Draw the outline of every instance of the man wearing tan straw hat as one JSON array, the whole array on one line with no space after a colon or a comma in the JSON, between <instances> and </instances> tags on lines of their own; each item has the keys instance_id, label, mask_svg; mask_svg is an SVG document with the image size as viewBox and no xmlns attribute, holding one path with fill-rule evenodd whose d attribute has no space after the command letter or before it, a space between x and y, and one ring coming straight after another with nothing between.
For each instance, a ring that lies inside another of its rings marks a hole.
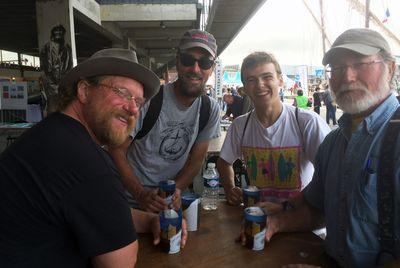
<instances>
[{"instance_id":1,"label":"man wearing tan straw hat","mask_svg":"<svg viewBox=\"0 0 400 268\"><path fill-rule=\"evenodd\" d=\"M98 52L71 70L61 81L59 91L61 98L58 112L52 114L22 135L17 141L0 155L0 214L0 267L86 267L91 265L95 267L134 267L138 246L136 232L154 232L156 244L159 239L159 224L157 216L148 213L131 210L125 197L119 174L111 158L102 147L122 144L135 125L141 106L157 92L159 87L159 80L153 72L139 64L133 51L122 49L106 49ZM185 244L186 232L182 240Z\"/></svg>"},{"instance_id":2,"label":"man wearing tan straw hat","mask_svg":"<svg viewBox=\"0 0 400 268\"><path fill-rule=\"evenodd\" d=\"M325 221L327 230L326 251L341 267L399 267L400 263L400 147L399 128L400 108L392 89L392 82L396 67L394 58L387 42L378 32L368 29L350 29L341 34L335 41L329 51L325 55L322 61L330 75L329 83L335 99L344 114L339 120L339 128L331 132L320 146L316 156L315 172L312 180L299 196L290 201L295 208L291 211L268 216L268 230L266 235L267 241L274 233L299 230L309 230Z\"/></svg>"},{"instance_id":3,"label":"man wearing tan straw hat","mask_svg":"<svg viewBox=\"0 0 400 268\"><path fill-rule=\"evenodd\" d=\"M174 200L179 201L180 190L187 188L191 183L200 170L208 148L209 140L220 136L219 119L219 107L215 100L204 96L206 83L213 70L217 47L215 38L209 32L193 29L186 32L181 39L176 59L177 63L178 79L163 86L160 91L161 95L157 95L150 102L151 106L145 105L142 111L137 128L131 134L132 138L128 139L124 145L111 151L123 177L123 181L128 193L128 197L134 207L139 207L148 211L157 212L167 208L167 202L156 194L159 182L170 179L176 181L176 190ZM209 104L206 113L208 120L203 120L204 124L201 128L203 109L208 99ZM148 117L159 112L150 127L146 127L149 122ZM160 103L153 107L155 99ZM177 207L179 202L175 202L173 207ZM155 112L154 107L158 107Z\"/></svg>"}]
</instances>

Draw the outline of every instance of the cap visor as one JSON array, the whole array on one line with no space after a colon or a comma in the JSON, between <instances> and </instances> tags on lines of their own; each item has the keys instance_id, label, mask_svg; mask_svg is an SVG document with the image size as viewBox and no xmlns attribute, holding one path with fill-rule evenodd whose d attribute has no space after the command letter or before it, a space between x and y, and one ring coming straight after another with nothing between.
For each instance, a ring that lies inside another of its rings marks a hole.
<instances>
[{"instance_id":1,"label":"cap visor","mask_svg":"<svg viewBox=\"0 0 400 268\"><path fill-rule=\"evenodd\" d=\"M215 57L215 54L209 47L202 43L198 42L190 42L185 44L180 47L181 50L184 50L192 48L199 47L204 49L209 52L212 57Z\"/></svg>"},{"instance_id":2,"label":"cap visor","mask_svg":"<svg viewBox=\"0 0 400 268\"><path fill-rule=\"evenodd\" d=\"M373 55L379 52L380 50L379 48L373 47L367 45L361 44L343 44L330 49L324 56L322 62L323 66L329 64L336 53L342 49L346 49L367 56Z\"/></svg>"}]
</instances>

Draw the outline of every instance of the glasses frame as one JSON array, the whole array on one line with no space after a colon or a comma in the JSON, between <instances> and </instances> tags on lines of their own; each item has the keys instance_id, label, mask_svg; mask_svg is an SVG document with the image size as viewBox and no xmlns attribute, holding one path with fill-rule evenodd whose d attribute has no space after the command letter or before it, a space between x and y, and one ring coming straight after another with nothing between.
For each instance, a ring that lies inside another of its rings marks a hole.
<instances>
[{"instance_id":1,"label":"glasses frame","mask_svg":"<svg viewBox=\"0 0 400 268\"><path fill-rule=\"evenodd\" d=\"M129 102L131 102L133 101L138 109L140 109L144 104L146 100L144 99L146 98L139 98L132 96L128 89L124 88L117 87L101 83L100 83L96 85L99 86L105 87L110 89L117 95L123 99Z\"/></svg>"},{"instance_id":2,"label":"glasses frame","mask_svg":"<svg viewBox=\"0 0 400 268\"><path fill-rule=\"evenodd\" d=\"M205 56L203 56L198 59L196 59L193 55L186 53L181 52L180 54L179 52L179 60L182 65L186 67L191 67L197 62L199 67L203 70L208 70L212 68L215 63L215 59L210 59L209 57ZM186 57L186 61L185 59Z\"/></svg>"},{"instance_id":3,"label":"glasses frame","mask_svg":"<svg viewBox=\"0 0 400 268\"><path fill-rule=\"evenodd\" d=\"M332 67L331 64L327 66L325 71L329 78L331 79L334 77L340 77L344 75L348 68L350 68L354 71L364 71L368 69L371 65L379 63L383 63L386 61L382 60L372 60L374 61L364 62L358 62L351 64L345 64Z\"/></svg>"}]
</instances>

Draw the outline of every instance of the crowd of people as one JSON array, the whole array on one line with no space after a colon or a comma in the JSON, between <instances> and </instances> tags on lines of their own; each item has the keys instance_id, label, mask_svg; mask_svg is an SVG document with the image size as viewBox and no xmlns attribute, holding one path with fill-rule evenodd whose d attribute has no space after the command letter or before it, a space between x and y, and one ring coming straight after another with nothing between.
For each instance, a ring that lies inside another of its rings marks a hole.
<instances>
[{"instance_id":1,"label":"crowd of people","mask_svg":"<svg viewBox=\"0 0 400 268\"><path fill-rule=\"evenodd\" d=\"M194 29L185 32L180 41L176 57L178 76L176 81L161 86L158 78L151 70L139 64L134 51L114 48L101 50L69 71L62 79L58 88L59 100L57 110L25 133L0 155L0 267L134 267L138 249L137 233L148 232L154 234L154 245L160 242L159 212L169 207L157 193L157 183L168 178L176 181L176 189L172 199L172 207L179 208L181 195L189 186L202 167L210 140L220 136L220 107L217 101L207 96L206 82L213 71L217 54L217 42L209 32ZM242 158L247 169L249 184L261 188L262 207L268 212L266 241L279 232L306 231L325 226L327 230L325 244L327 253L337 265L344 267L371 267L400 264L400 172L399 101L394 97L392 83L396 68L395 59L387 42L378 32L367 29L350 29L341 34L321 60L329 73L329 91L325 87L323 95L317 87L313 95L314 111L307 109L309 101L298 88L294 105L283 103L281 91L283 80L280 65L272 53L254 52L245 57L241 66L242 87L223 96L227 106L225 117L232 120L220 153L217 165L228 203L238 206L242 201L242 189L234 184L233 162ZM322 100L328 109L326 123L319 115ZM187 242L187 230L183 219L181 247ZM337 121L334 113L337 104L345 114ZM332 131L327 124L331 120L340 126Z\"/></svg>"},{"instance_id":2,"label":"crowd of people","mask_svg":"<svg viewBox=\"0 0 400 268\"><path fill-rule=\"evenodd\" d=\"M337 126L336 116L338 107L333 98L328 84L320 83L310 87L310 91L308 92L308 96L304 95L304 90L299 86L290 88L289 90L285 90L285 85L279 87L279 97L281 102L290 101L293 97L292 105L304 109L311 109L320 116L321 112L321 107L325 105L325 114L327 125L332 124L333 126ZM222 91L222 96L218 99L218 103L223 112L225 113L222 118L232 121L237 117L250 111L254 108L251 100L244 91L244 88L237 86L236 89L232 87L223 86ZM285 97L285 91L289 91L296 95L289 95ZM209 92L215 92L210 85L210 89Z\"/></svg>"}]
</instances>

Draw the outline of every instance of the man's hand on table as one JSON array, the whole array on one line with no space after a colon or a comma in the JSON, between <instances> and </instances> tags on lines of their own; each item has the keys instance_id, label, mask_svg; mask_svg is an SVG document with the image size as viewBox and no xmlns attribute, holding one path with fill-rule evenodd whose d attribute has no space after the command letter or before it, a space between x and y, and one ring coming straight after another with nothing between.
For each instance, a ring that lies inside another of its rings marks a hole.
<instances>
[{"instance_id":1,"label":"man's hand on table","mask_svg":"<svg viewBox=\"0 0 400 268\"><path fill-rule=\"evenodd\" d=\"M271 237L275 234L279 232L279 223L276 216L273 215L282 211L282 204L278 203L266 202L261 202L256 205L262 208L267 212L266 229L265 239L268 243L270 241ZM240 242L243 245L245 245L246 241L244 229L244 221L243 219L241 226L241 228L239 236L236 240L236 242Z\"/></svg>"},{"instance_id":2,"label":"man's hand on table","mask_svg":"<svg viewBox=\"0 0 400 268\"><path fill-rule=\"evenodd\" d=\"M282 211L283 209L282 205L281 203L265 202L260 202L256 204L256 206L261 207L267 214L268 215L275 214Z\"/></svg>"},{"instance_id":3,"label":"man's hand on table","mask_svg":"<svg viewBox=\"0 0 400 268\"><path fill-rule=\"evenodd\" d=\"M154 237L153 242L154 245L158 245L160 242L161 229L160 228L159 216L155 214L154 215L153 219L152 217L151 225L151 229ZM185 219L182 219L182 224L181 243L181 248L184 248L185 245L188 237L187 224Z\"/></svg>"},{"instance_id":4,"label":"man's hand on table","mask_svg":"<svg viewBox=\"0 0 400 268\"><path fill-rule=\"evenodd\" d=\"M243 198L242 190L238 187L235 186L225 191L226 199L227 197L228 204L233 205L240 205L241 202L242 204Z\"/></svg>"}]
</instances>

